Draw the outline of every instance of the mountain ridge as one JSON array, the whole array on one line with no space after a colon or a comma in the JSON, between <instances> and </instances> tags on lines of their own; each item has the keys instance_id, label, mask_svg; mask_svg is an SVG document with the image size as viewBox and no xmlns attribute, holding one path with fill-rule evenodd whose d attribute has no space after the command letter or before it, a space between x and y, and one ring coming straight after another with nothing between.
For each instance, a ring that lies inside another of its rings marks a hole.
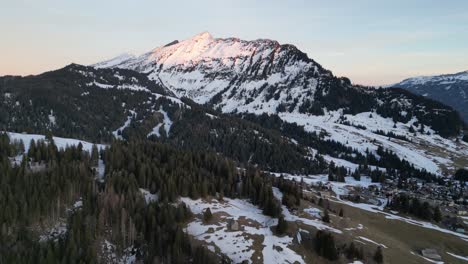
<instances>
[{"instance_id":1,"label":"mountain ridge","mask_svg":"<svg viewBox=\"0 0 468 264\"><path fill-rule=\"evenodd\" d=\"M430 76L420 76L406 79L398 83L391 85L393 87L400 87L417 94L439 101L452 107L460 113L465 123L468 123L468 70L455 73Z\"/></svg>"},{"instance_id":2,"label":"mountain ridge","mask_svg":"<svg viewBox=\"0 0 468 264\"><path fill-rule=\"evenodd\" d=\"M327 70L296 47L289 44L280 45L277 41L260 39L252 41L246 41L235 38L214 38L207 32L203 32L188 39L169 46L158 47L140 56L123 61L116 59L93 65L97 68L124 68L138 71L145 74L152 80L171 91L179 97L187 97L201 104L207 104L226 113L241 112L278 114L279 113L295 113L321 115L325 112L343 109L344 113L356 113L376 110L385 116L393 115L394 120L407 120L412 119L400 115L394 110L383 109L382 104L390 103L394 96L405 96L385 89L376 89L355 85L346 77L335 77L331 71ZM443 136L456 135L461 125L457 123L458 129L453 126L453 131L448 133L441 131L450 124L439 125L441 130L435 127ZM409 112L413 110L401 103L398 110ZM416 114L420 120L423 114ZM457 117L451 117L454 121Z\"/></svg>"}]
</instances>

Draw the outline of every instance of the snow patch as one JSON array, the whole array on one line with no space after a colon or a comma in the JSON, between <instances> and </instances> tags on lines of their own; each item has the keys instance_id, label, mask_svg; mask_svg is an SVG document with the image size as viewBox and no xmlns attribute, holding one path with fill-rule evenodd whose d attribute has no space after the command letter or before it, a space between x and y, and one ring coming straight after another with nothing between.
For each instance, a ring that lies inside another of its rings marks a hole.
<instances>
[{"instance_id":1,"label":"snow patch","mask_svg":"<svg viewBox=\"0 0 468 264\"><path fill-rule=\"evenodd\" d=\"M456 258L463 260L468 261L468 256L463 256L457 255L453 253L449 252L445 252L448 254Z\"/></svg>"},{"instance_id":2,"label":"snow patch","mask_svg":"<svg viewBox=\"0 0 468 264\"><path fill-rule=\"evenodd\" d=\"M70 146L77 146L81 143L83 147L83 150L91 153L94 144L86 141L76 139L57 137L53 137L54 142L58 149L63 149ZM25 153L27 153L29 149L31 140L37 141L40 140L45 140L45 136L37 134L25 134L21 133L7 132L8 136L9 136L10 140L22 140L24 144L25 148ZM98 150L103 149L107 146L103 144L96 144Z\"/></svg>"},{"instance_id":3,"label":"snow patch","mask_svg":"<svg viewBox=\"0 0 468 264\"><path fill-rule=\"evenodd\" d=\"M158 200L158 195L156 194L151 194L148 190L140 188L140 190L139 188L141 194L143 195L146 202L148 204L150 203Z\"/></svg>"},{"instance_id":4,"label":"snow patch","mask_svg":"<svg viewBox=\"0 0 468 264\"><path fill-rule=\"evenodd\" d=\"M147 136L148 137L155 135L156 137L160 137L161 136L159 130L163 125L166 133L166 136L169 136L169 134L171 127L173 123L171 119L169 117L167 112L163 110L162 105L159 110L157 111L163 115L163 122L155 126L152 130Z\"/></svg>"},{"instance_id":5,"label":"snow patch","mask_svg":"<svg viewBox=\"0 0 468 264\"><path fill-rule=\"evenodd\" d=\"M111 133L115 136L113 137L115 137L119 139L123 139L123 136L122 138L121 134L130 124L133 117L136 116L136 112L133 110L129 110L130 114L127 118L127 119L123 125Z\"/></svg>"}]
</instances>

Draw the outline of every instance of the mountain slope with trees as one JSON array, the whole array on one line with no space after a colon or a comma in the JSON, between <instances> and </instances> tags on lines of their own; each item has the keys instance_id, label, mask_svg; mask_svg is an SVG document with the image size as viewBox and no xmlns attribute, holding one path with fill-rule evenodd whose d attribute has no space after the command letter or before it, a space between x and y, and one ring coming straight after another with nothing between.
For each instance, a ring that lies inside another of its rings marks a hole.
<instances>
[{"instance_id":1,"label":"mountain slope with trees","mask_svg":"<svg viewBox=\"0 0 468 264\"><path fill-rule=\"evenodd\" d=\"M432 76L428 76L409 78L402 81L396 84L393 84L392 87L399 87L407 90L413 93L439 101L450 106L459 112L465 123L468 123L468 71L464 71L458 73Z\"/></svg>"}]
</instances>

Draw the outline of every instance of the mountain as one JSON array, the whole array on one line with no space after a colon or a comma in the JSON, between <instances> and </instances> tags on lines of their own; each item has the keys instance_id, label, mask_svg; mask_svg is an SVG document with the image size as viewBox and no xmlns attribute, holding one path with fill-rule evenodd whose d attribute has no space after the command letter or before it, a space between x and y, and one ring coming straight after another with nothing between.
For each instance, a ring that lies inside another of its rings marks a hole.
<instances>
[{"instance_id":1,"label":"mountain","mask_svg":"<svg viewBox=\"0 0 468 264\"><path fill-rule=\"evenodd\" d=\"M222 154L242 164L254 163L266 170L298 172L317 172L325 168L324 163L319 166L309 161L307 148L282 137L281 132L263 128L251 122L221 114L199 106L188 100L184 102L174 97L171 92L149 80L144 74L124 69L100 69L76 64L72 64L61 69L34 76L19 77L15 76L0 77L0 124L4 131L38 134L51 133L56 136L81 139L102 143L110 143L114 138L127 139L142 139L153 138L181 147L197 150L211 150Z\"/></svg>"},{"instance_id":2,"label":"mountain","mask_svg":"<svg viewBox=\"0 0 468 264\"><path fill-rule=\"evenodd\" d=\"M307 132L321 133L325 139L333 140L364 153L368 151L375 151L382 146L409 160L414 164L435 173L445 171L440 167L449 168L460 164L447 165L434 158L441 150L448 156L460 156L459 149L465 149L447 138L459 137L463 122L454 110L440 103L417 96L400 89L376 89L352 84L348 78L335 76L293 45L280 44L276 41L263 39L247 41L236 38L213 38L207 31L182 41L174 41L164 46L156 48L139 56L126 55L92 65L96 69L107 68L129 69L147 75L149 79L180 97L185 97L227 114L241 114L245 113L277 115L285 122L303 126ZM399 135L408 139L402 142L387 136L389 134ZM428 149L426 145L435 146Z\"/></svg>"},{"instance_id":3,"label":"mountain","mask_svg":"<svg viewBox=\"0 0 468 264\"><path fill-rule=\"evenodd\" d=\"M142 115L152 111L151 104L159 98L170 94L170 92L152 82L143 74L133 71L122 69L96 69L75 64L72 64L59 70L48 72L35 76L8 76L0 77L0 90L2 102L0 106L0 121L3 129L8 131L29 132L45 134L47 131L51 131L56 135L90 140L96 142L109 142L112 137L112 132L120 126L131 115L129 111L136 111Z\"/></svg>"},{"instance_id":4,"label":"mountain","mask_svg":"<svg viewBox=\"0 0 468 264\"><path fill-rule=\"evenodd\" d=\"M468 121L468 71L464 71L458 73L433 76L425 76L406 79L396 84L392 85L392 87L400 87L412 92L441 102L452 107L459 112L466 124Z\"/></svg>"},{"instance_id":5,"label":"mountain","mask_svg":"<svg viewBox=\"0 0 468 264\"><path fill-rule=\"evenodd\" d=\"M434 249L446 263L463 263L468 235L455 231L468 226L457 213L468 210L468 171L460 168L468 167L468 143L460 140L463 123L455 111L444 104L399 88L379 89L355 85L347 78L337 77L292 45L282 45L270 40L215 39L206 32L184 41L175 41L140 56L125 54L111 60L90 66L72 64L60 69L33 76L0 76L0 130L0 155L0 207L4 213L0 215L0 263L330 263L374 263L383 258L390 263L421 263L421 241L413 238L424 237L424 247Z\"/></svg>"},{"instance_id":6,"label":"mountain","mask_svg":"<svg viewBox=\"0 0 468 264\"><path fill-rule=\"evenodd\" d=\"M300 97L312 96L317 84L316 79L322 75L331 76L330 72L325 70L318 64L294 47L290 45L281 45L275 41L267 40L245 41L234 38L222 39L215 39L209 33L205 32L184 41L178 42L155 49L138 57L122 56L93 65L97 68L109 68L113 67L131 69L148 74L149 78L161 83L179 96L188 97L198 103L211 103L223 108L224 112L230 112L240 106L247 107L253 107L256 101L261 101L273 95L287 98L288 94L294 93ZM273 111L279 104L269 106L261 105L263 109ZM250 104L238 99L252 98ZM292 90L288 93L279 94L281 90Z\"/></svg>"}]
</instances>

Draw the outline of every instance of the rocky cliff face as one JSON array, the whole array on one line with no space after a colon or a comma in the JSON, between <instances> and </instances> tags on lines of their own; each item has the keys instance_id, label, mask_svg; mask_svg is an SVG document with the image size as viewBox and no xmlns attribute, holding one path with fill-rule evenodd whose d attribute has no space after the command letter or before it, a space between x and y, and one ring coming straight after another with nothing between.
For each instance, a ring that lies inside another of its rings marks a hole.
<instances>
[{"instance_id":1,"label":"rocky cliff face","mask_svg":"<svg viewBox=\"0 0 468 264\"><path fill-rule=\"evenodd\" d=\"M277 107L282 103L290 105L295 102L296 108L308 98L313 97L322 78L331 78L332 74L295 47L291 45L281 45L275 41L262 39L251 41L246 41L235 38L220 39L212 37L209 33L205 32L183 41L157 48L138 57L126 56L120 56L114 59L93 65L97 67L114 67L130 69L149 74L150 79L159 82L179 96L189 97L196 102L202 104L209 103L221 108L226 112L249 110L255 109L264 112L275 112Z\"/></svg>"}]
</instances>

